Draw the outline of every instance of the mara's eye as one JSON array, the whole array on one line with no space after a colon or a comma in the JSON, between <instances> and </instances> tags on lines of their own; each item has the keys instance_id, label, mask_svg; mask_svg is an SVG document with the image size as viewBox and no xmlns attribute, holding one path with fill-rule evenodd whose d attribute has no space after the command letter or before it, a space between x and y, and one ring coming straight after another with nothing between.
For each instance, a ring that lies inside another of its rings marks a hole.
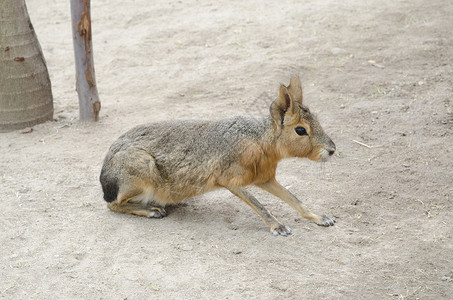
<instances>
[{"instance_id":1,"label":"mara's eye","mask_svg":"<svg viewBox=\"0 0 453 300\"><path fill-rule=\"evenodd\" d=\"M295 128L296 133L300 136L308 135L308 134L305 128L300 126L299 126Z\"/></svg>"}]
</instances>

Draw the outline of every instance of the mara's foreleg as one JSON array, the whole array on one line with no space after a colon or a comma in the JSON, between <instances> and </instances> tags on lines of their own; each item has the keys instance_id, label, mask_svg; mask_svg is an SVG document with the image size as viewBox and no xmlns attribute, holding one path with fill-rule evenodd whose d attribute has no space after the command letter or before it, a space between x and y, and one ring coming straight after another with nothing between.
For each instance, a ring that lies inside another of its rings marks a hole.
<instances>
[{"instance_id":1,"label":"mara's foreleg","mask_svg":"<svg viewBox=\"0 0 453 300\"><path fill-rule=\"evenodd\" d=\"M275 178L265 183L255 184L255 185L264 190L278 197L290 205L294 209L303 217L314 222L318 225L323 226L333 226L335 222L335 219L325 216L326 215L321 216L311 211L295 196L285 188L277 182Z\"/></svg>"},{"instance_id":2,"label":"mara's foreleg","mask_svg":"<svg viewBox=\"0 0 453 300\"><path fill-rule=\"evenodd\" d=\"M271 232L275 235L279 235L286 236L291 234L291 229L288 227L282 224L252 195L246 190L243 188L234 186L232 187L226 187L227 189L251 207L263 220L270 228Z\"/></svg>"}]
</instances>

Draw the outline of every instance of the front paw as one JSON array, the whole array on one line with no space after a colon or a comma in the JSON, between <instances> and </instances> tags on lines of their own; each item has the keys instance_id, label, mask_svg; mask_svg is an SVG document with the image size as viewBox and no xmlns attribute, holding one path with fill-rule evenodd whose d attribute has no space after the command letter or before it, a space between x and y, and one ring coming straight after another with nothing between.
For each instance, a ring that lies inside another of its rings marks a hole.
<instances>
[{"instance_id":1,"label":"front paw","mask_svg":"<svg viewBox=\"0 0 453 300\"><path fill-rule=\"evenodd\" d=\"M316 223L317 225L326 227L333 226L335 222L335 219L333 218L331 218L327 216L323 215L321 218L321 221Z\"/></svg>"},{"instance_id":2,"label":"front paw","mask_svg":"<svg viewBox=\"0 0 453 300\"><path fill-rule=\"evenodd\" d=\"M291 234L292 232L290 228L284 225L280 224L277 225L272 227L271 226L271 231L274 236L278 236L279 235L283 236L287 236Z\"/></svg>"}]
</instances>

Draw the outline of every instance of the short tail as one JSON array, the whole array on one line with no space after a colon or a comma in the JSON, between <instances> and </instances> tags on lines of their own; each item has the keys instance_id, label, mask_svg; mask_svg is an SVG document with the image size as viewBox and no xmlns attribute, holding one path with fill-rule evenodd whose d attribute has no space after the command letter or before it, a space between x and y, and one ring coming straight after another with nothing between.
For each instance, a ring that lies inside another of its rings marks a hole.
<instances>
[{"instance_id":1,"label":"short tail","mask_svg":"<svg viewBox=\"0 0 453 300\"><path fill-rule=\"evenodd\" d=\"M117 178L110 176L102 169L100 176L100 180L102 187L104 195L104 200L108 202L112 202L117 199L119 188Z\"/></svg>"}]
</instances>

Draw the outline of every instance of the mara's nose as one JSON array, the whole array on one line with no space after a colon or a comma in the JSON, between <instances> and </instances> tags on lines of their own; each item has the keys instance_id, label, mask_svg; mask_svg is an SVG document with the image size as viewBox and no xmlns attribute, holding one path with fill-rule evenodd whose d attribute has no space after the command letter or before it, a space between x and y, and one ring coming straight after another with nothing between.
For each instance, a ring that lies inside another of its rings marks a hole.
<instances>
[{"instance_id":1,"label":"mara's nose","mask_svg":"<svg viewBox=\"0 0 453 300\"><path fill-rule=\"evenodd\" d=\"M335 153L336 147L334 143L332 142L334 141L330 141L329 143L329 147L328 152L330 157L331 156Z\"/></svg>"}]
</instances>

